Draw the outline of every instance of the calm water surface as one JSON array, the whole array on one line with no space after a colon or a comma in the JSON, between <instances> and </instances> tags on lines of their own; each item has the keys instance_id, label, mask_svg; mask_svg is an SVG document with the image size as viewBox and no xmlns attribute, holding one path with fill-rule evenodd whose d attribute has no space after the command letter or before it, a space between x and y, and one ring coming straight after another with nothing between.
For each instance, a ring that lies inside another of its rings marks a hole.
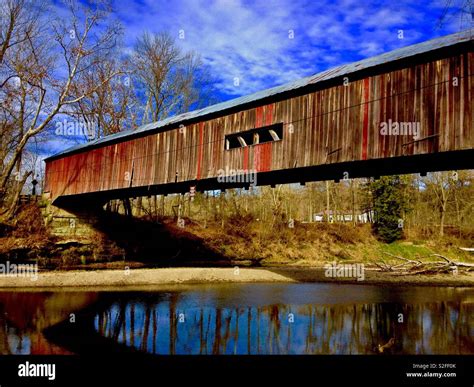
<instances>
[{"instance_id":1,"label":"calm water surface","mask_svg":"<svg viewBox=\"0 0 474 387\"><path fill-rule=\"evenodd\" d=\"M378 348L394 337L395 343L384 352L395 354L474 354L474 288L408 287L404 288L355 285L318 284L231 284L227 285L209 285L179 286L143 291L125 292L109 291L85 292L0 292L0 354L64 354L81 353L86 344L96 348L129 349L152 354L356 354L379 353Z\"/></svg>"}]
</instances>

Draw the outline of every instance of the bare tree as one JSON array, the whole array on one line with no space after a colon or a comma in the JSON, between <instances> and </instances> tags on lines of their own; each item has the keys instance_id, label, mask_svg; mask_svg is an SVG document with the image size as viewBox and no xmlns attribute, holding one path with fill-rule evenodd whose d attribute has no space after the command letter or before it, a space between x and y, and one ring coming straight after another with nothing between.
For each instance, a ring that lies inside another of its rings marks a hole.
<instances>
[{"instance_id":1,"label":"bare tree","mask_svg":"<svg viewBox=\"0 0 474 387\"><path fill-rule=\"evenodd\" d=\"M445 24L452 23L459 23L459 30L470 29L474 28L474 0L445 0L445 4L442 12L439 18L435 28L438 29L442 28Z\"/></svg>"},{"instance_id":2,"label":"bare tree","mask_svg":"<svg viewBox=\"0 0 474 387\"><path fill-rule=\"evenodd\" d=\"M71 106L70 115L75 118L84 122L89 129L94 129L93 133L88 133L87 139L89 140L135 127L137 120L136 112L139 102L132 86L130 72L128 68L128 63L115 57L103 56L98 62L95 71L84 74L83 83L90 85L100 85L95 91ZM115 77L116 74L123 74L119 77Z\"/></svg>"},{"instance_id":3,"label":"bare tree","mask_svg":"<svg viewBox=\"0 0 474 387\"><path fill-rule=\"evenodd\" d=\"M435 204L439 211L439 235L444 236L445 223L448 201L451 195L452 191L451 187L453 182L452 176L451 172L436 172L429 175L426 182L427 189L432 191L435 196Z\"/></svg>"},{"instance_id":4,"label":"bare tree","mask_svg":"<svg viewBox=\"0 0 474 387\"><path fill-rule=\"evenodd\" d=\"M30 140L48 129L54 119L58 114L70 112L70 107L91 95L105 83L121 72L117 71L107 74L106 78L97 83L86 82L87 78L85 74L92 73L100 64L100 59L114 48L119 30L116 25L111 24L107 25L107 19L110 9L105 3L97 2L86 8L79 7L74 1L66 2L65 17L56 16L43 6L36 6L33 2L8 0L3 9L1 21L0 64L1 84L0 95L2 102L0 109L0 130L2 130L1 153L4 157L0 173L0 200L5 211L3 217L11 216L16 204L13 200L7 207L5 201L12 187L14 192L19 192L32 171L21 171L22 155Z\"/></svg>"},{"instance_id":5,"label":"bare tree","mask_svg":"<svg viewBox=\"0 0 474 387\"><path fill-rule=\"evenodd\" d=\"M143 114L143 123L160 120L170 115L177 114L187 111L194 104L206 104L204 92L207 81L207 76L199 56L192 52L184 52L178 48L173 38L165 33L156 34L144 33L137 41L132 60L137 86L144 89L146 97L145 106Z\"/></svg>"}]
</instances>

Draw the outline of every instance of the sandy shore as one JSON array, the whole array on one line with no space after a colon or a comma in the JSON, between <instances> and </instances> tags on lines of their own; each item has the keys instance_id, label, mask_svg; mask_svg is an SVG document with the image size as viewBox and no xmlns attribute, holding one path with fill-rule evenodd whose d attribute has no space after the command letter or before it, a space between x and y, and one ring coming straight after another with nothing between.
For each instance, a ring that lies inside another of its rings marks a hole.
<instances>
[{"instance_id":1,"label":"sandy shore","mask_svg":"<svg viewBox=\"0 0 474 387\"><path fill-rule=\"evenodd\" d=\"M112 270L76 271L59 271L39 273L37 278L27 277L14 277L0 276L0 289L60 288L120 287L118 288L127 288L173 284L212 283L231 283L320 282L352 283L359 284L437 286L474 286L474 274L454 275L450 274L438 275L424 275L402 276L370 270L366 270L364 281L359 281L355 278L326 278L324 269L320 268L294 267L266 267L264 268L172 268Z\"/></svg>"}]
</instances>

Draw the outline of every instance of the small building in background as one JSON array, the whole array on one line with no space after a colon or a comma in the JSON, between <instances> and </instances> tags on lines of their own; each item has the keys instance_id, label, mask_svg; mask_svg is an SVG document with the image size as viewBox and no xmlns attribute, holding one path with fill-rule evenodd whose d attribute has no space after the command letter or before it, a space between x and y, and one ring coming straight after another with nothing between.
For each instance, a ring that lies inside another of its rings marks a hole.
<instances>
[{"instance_id":1,"label":"small building in background","mask_svg":"<svg viewBox=\"0 0 474 387\"><path fill-rule=\"evenodd\" d=\"M324 222L329 221L329 223L342 222L340 223L349 222L353 222L353 214L345 212L335 212L331 210L325 211L320 212L313 215L313 222ZM361 213L355 213L355 219L356 223L372 223L374 216L373 211L368 211Z\"/></svg>"}]
</instances>

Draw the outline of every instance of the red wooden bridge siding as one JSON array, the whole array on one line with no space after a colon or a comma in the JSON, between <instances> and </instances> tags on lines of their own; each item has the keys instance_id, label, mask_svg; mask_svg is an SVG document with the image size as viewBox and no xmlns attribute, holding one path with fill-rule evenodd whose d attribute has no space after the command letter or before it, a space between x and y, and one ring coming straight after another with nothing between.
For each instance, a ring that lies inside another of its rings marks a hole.
<instances>
[{"instance_id":1,"label":"red wooden bridge siding","mask_svg":"<svg viewBox=\"0 0 474 387\"><path fill-rule=\"evenodd\" d=\"M135 139L126 139L122 142L53 159L47 162L46 184L45 191L50 191L53 197L131 187L155 185L216 177L219 169L254 169L261 172L332 163L449 151L474 148L472 101L473 91L474 56L471 51L450 57L389 72L325 89L212 119ZM224 135L283 122L283 140L241 148L225 150ZM421 122L421 138L438 134L430 139L406 145L413 139L409 136L380 136L380 122L390 120L401 122ZM459 86L453 86L453 77L459 77Z\"/></svg>"}]
</instances>

